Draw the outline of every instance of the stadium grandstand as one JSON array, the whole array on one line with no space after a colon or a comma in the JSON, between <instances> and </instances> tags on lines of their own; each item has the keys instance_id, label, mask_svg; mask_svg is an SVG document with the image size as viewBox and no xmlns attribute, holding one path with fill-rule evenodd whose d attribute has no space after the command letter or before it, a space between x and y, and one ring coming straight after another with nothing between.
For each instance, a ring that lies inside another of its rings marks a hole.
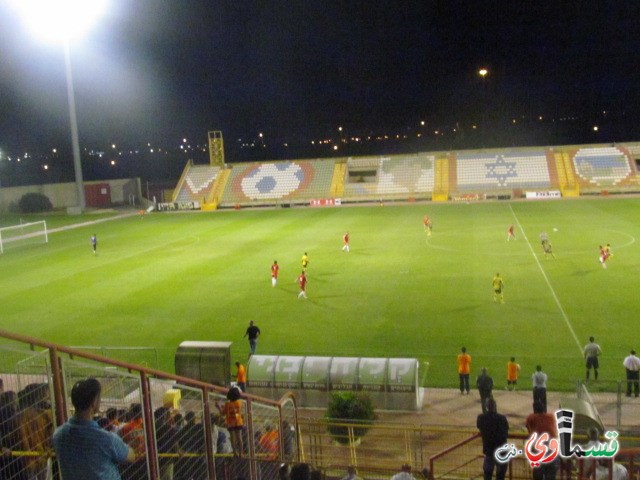
<instances>
[{"instance_id":1,"label":"stadium grandstand","mask_svg":"<svg viewBox=\"0 0 640 480\"><path fill-rule=\"evenodd\" d=\"M589 145L502 149L473 151L432 152L374 157L344 157L244 163L222 163L199 165L188 162L173 193L173 202L196 202L196 208L205 209L308 205L314 206L362 202L427 200L438 201L484 199L519 199L528 195L573 197L581 195L601 195L638 192L637 163L640 157L640 145L631 143L611 145Z\"/></svg>"}]
</instances>

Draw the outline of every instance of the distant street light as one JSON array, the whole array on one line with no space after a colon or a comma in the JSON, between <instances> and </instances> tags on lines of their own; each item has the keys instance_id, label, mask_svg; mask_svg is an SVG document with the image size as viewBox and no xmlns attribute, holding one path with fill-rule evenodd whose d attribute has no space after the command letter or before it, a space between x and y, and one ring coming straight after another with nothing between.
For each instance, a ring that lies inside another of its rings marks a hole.
<instances>
[{"instance_id":1,"label":"distant street light","mask_svg":"<svg viewBox=\"0 0 640 480\"><path fill-rule=\"evenodd\" d=\"M13 0L14 7L21 15L35 35L48 41L63 44L65 59L65 69L73 156L78 206L81 211L86 207L81 162L79 139L70 55L70 43L72 39L77 38L87 31L104 12L107 0Z\"/></svg>"}]
</instances>

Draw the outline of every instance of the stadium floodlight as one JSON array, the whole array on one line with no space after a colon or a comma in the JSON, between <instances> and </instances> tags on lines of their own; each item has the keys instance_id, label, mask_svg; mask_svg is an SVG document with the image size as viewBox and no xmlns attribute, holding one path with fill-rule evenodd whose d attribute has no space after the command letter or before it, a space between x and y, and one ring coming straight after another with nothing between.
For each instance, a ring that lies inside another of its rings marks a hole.
<instances>
[{"instance_id":1,"label":"stadium floodlight","mask_svg":"<svg viewBox=\"0 0 640 480\"><path fill-rule=\"evenodd\" d=\"M106 9L107 0L12 0L13 5L34 35L45 40L56 43L60 42L64 44L65 64L72 145L78 206L81 212L86 205L83 181L76 110L70 56L70 42L76 39L90 29Z\"/></svg>"},{"instance_id":2,"label":"stadium floodlight","mask_svg":"<svg viewBox=\"0 0 640 480\"><path fill-rule=\"evenodd\" d=\"M46 41L53 42L67 43L74 39L78 38L87 32L105 12L107 4L106 0L11 0L14 8L20 15L34 35Z\"/></svg>"}]
</instances>

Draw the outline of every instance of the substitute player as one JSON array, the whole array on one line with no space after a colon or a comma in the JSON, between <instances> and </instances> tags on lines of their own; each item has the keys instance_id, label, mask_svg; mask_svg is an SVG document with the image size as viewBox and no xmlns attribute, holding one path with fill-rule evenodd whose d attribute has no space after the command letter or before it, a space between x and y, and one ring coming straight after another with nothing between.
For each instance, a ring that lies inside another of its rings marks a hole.
<instances>
[{"instance_id":1,"label":"substitute player","mask_svg":"<svg viewBox=\"0 0 640 480\"><path fill-rule=\"evenodd\" d=\"M346 232L343 236L343 244L342 251L346 251L348 254L350 250L350 248L349 244L350 240L349 232Z\"/></svg>"},{"instance_id":2,"label":"substitute player","mask_svg":"<svg viewBox=\"0 0 640 480\"><path fill-rule=\"evenodd\" d=\"M279 270L279 266L275 259L271 267L272 287L276 287L277 281Z\"/></svg>"},{"instance_id":3,"label":"substitute player","mask_svg":"<svg viewBox=\"0 0 640 480\"><path fill-rule=\"evenodd\" d=\"M520 370L520 365L515 362L515 357L511 357L509 362L507 364L507 384L506 389L511 391L515 391L518 378Z\"/></svg>"},{"instance_id":4,"label":"substitute player","mask_svg":"<svg viewBox=\"0 0 640 480\"><path fill-rule=\"evenodd\" d=\"M298 298L303 298L307 299L306 290L306 286L307 280L304 269L297 278L297 282L300 288L300 292L298 296Z\"/></svg>"},{"instance_id":5,"label":"substitute player","mask_svg":"<svg viewBox=\"0 0 640 480\"><path fill-rule=\"evenodd\" d=\"M500 303L504 303L503 291L504 283L502 278L501 278L499 273L496 273L496 275L493 279L492 284L494 291L494 302L500 301Z\"/></svg>"},{"instance_id":6,"label":"substitute player","mask_svg":"<svg viewBox=\"0 0 640 480\"><path fill-rule=\"evenodd\" d=\"M515 240L516 239L514 231L514 225L510 225L508 228L507 233L507 241L510 241L511 239Z\"/></svg>"}]
</instances>

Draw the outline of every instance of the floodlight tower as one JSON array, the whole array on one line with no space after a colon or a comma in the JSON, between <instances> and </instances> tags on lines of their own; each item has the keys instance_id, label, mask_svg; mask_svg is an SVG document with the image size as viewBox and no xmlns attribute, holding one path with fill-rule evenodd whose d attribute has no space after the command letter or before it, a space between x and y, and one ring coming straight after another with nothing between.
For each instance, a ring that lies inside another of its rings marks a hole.
<instances>
[{"instance_id":1,"label":"floodlight tower","mask_svg":"<svg viewBox=\"0 0 640 480\"><path fill-rule=\"evenodd\" d=\"M40 37L49 42L62 43L64 48L68 104L70 123L72 147L78 208L81 212L86 206L82 170L76 109L71 65L70 42L78 38L90 28L105 11L107 0L13 0L13 5L36 36Z\"/></svg>"},{"instance_id":2,"label":"floodlight tower","mask_svg":"<svg viewBox=\"0 0 640 480\"><path fill-rule=\"evenodd\" d=\"M482 118L482 123L481 130L486 137L488 131L486 123L487 121L488 99L486 81L485 79L489 72L488 69L483 67L484 68L479 69L478 74L481 78L483 95ZM483 138L483 145L486 145L486 138Z\"/></svg>"}]
</instances>

